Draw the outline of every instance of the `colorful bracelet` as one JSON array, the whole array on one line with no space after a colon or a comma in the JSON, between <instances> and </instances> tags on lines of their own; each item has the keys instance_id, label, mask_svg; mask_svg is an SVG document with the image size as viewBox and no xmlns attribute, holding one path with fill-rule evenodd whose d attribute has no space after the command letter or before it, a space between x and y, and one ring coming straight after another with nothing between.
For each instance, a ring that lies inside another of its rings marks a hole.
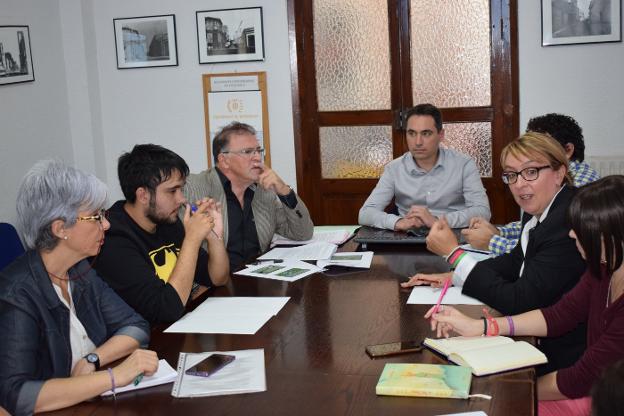
<instances>
[{"instance_id":1,"label":"colorful bracelet","mask_svg":"<svg viewBox=\"0 0 624 416\"><path fill-rule=\"evenodd\" d=\"M111 382L112 387L111 390L113 395L113 399L116 400L116 386L114 377L113 373L112 368L109 367L107 370L108 371Z\"/></svg>"},{"instance_id":2,"label":"colorful bracelet","mask_svg":"<svg viewBox=\"0 0 624 416\"><path fill-rule=\"evenodd\" d=\"M449 259L455 252L461 248L461 246L459 245L455 247L448 255L444 256L445 261L449 261Z\"/></svg>"},{"instance_id":3,"label":"colorful bracelet","mask_svg":"<svg viewBox=\"0 0 624 416\"><path fill-rule=\"evenodd\" d=\"M486 318L489 323L490 325L488 326L487 336L497 336L499 333L499 327L497 321L490 315L488 310L486 308L482 308L485 315L485 320ZM491 329L490 331L490 326L491 324Z\"/></svg>"},{"instance_id":4,"label":"colorful bracelet","mask_svg":"<svg viewBox=\"0 0 624 416\"><path fill-rule=\"evenodd\" d=\"M515 332L515 328L513 320L511 316L506 316L507 321L509 326L509 336L514 336Z\"/></svg>"},{"instance_id":5,"label":"colorful bracelet","mask_svg":"<svg viewBox=\"0 0 624 416\"><path fill-rule=\"evenodd\" d=\"M452 269L455 269L461 261L462 259L466 254L465 250L461 249L458 249L451 255L447 261L448 261L451 266Z\"/></svg>"}]
</instances>

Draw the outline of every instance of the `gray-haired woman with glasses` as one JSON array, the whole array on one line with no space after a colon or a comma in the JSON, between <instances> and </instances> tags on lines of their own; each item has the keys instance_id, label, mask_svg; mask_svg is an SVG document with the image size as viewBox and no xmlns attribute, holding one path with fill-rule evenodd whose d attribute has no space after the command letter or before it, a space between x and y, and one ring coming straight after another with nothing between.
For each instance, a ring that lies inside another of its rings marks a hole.
<instances>
[{"instance_id":1,"label":"gray-haired woman with glasses","mask_svg":"<svg viewBox=\"0 0 624 416\"><path fill-rule=\"evenodd\" d=\"M106 186L97 178L57 161L40 161L26 174L19 189L17 203L18 227L29 250L0 273L0 396L0 404L12 414L18 415L64 408L130 383L140 374L152 375L158 367L156 352L138 349L149 342L149 327L147 322L122 301L95 273L85 259L98 254L109 225L101 208L106 200ZM120 365L110 368L110 363L129 355Z\"/></svg>"},{"instance_id":2,"label":"gray-haired woman with glasses","mask_svg":"<svg viewBox=\"0 0 624 416\"><path fill-rule=\"evenodd\" d=\"M563 147L549 136L541 133L527 132L506 146L501 153L502 177L519 206L523 209L522 234L519 243L510 253L480 262L469 252L460 247L454 234L443 221L438 221L432 228L427 239L427 247L437 254L445 256L454 272L452 276L452 283L457 286L463 286L462 293L478 299L504 314L517 314L554 304L567 292L575 286L587 266L576 249L575 243L568 235L569 227L566 221L566 211L575 193L568 171L568 162ZM580 325L573 331L560 337L541 340L540 347L549 359L549 364L542 368L541 373L569 366L579 358L585 347L585 325ZM450 277L450 273L434 275L415 274L405 286L429 283L440 285Z\"/></svg>"}]
</instances>

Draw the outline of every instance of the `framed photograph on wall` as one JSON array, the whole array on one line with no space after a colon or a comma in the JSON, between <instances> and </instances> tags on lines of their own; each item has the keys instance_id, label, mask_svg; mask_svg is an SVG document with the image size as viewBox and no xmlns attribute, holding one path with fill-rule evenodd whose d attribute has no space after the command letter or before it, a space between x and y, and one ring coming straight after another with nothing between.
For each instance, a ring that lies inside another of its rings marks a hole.
<instances>
[{"instance_id":1,"label":"framed photograph on wall","mask_svg":"<svg viewBox=\"0 0 624 416\"><path fill-rule=\"evenodd\" d=\"M253 7L245 8L200 11L196 12L199 64L249 61L260 61L264 60L262 7Z\"/></svg>"},{"instance_id":2,"label":"framed photograph on wall","mask_svg":"<svg viewBox=\"0 0 624 416\"><path fill-rule=\"evenodd\" d=\"M0 85L28 82L34 81L34 74L31 51L29 30L29 26L0 26Z\"/></svg>"},{"instance_id":3,"label":"framed photograph on wall","mask_svg":"<svg viewBox=\"0 0 624 416\"><path fill-rule=\"evenodd\" d=\"M608 42L621 42L621 0L541 0L542 12L542 46L547 46L569 44L597 43Z\"/></svg>"},{"instance_id":4,"label":"framed photograph on wall","mask_svg":"<svg viewBox=\"0 0 624 416\"><path fill-rule=\"evenodd\" d=\"M161 15L154 16L123 18L113 19L117 60L117 69L154 67L178 66L175 15Z\"/></svg>"}]
</instances>

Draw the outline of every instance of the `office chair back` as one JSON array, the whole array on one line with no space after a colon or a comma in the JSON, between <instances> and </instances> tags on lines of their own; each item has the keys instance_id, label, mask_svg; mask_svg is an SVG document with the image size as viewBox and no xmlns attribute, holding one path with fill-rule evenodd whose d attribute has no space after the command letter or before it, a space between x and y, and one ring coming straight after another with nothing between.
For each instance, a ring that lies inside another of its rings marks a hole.
<instances>
[{"instance_id":1,"label":"office chair back","mask_svg":"<svg viewBox=\"0 0 624 416\"><path fill-rule=\"evenodd\" d=\"M0 223L0 271L25 251L16 229L10 223Z\"/></svg>"}]
</instances>

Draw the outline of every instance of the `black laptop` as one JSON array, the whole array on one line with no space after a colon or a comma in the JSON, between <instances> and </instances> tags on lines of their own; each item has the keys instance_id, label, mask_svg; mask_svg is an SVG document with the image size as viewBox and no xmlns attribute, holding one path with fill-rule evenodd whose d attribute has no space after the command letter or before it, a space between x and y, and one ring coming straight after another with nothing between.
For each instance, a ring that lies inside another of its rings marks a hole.
<instances>
[{"instance_id":1,"label":"black laptop","mask_svg":"<svg viewBox=\"0 0 624 416\"><path fill-rule=\"evenodd\" d=\"M411 229L406 232L375 228L374 227L362 226L358 231L354 239L355 242L362 244L362 248L366 251L367 244L425 244L429 229L427 228L421 228Z\"/></svg>"},{"instance_id":2,"label":"black laptop","mask_svg":"<svg viewBox=\"0 0 624 416\"><path fill-rule=\"evenodd\" d=\"M362 249L366 250L368 244L426 244L426 239L430 228L424 227L411 229L406 232L382 229L366 226L362 226L358 231L354 239L354 241L362 245ZM460 232L460 229L453 229L453 230L461 244L465 242Z\"/></svg>"}]
</instances>

